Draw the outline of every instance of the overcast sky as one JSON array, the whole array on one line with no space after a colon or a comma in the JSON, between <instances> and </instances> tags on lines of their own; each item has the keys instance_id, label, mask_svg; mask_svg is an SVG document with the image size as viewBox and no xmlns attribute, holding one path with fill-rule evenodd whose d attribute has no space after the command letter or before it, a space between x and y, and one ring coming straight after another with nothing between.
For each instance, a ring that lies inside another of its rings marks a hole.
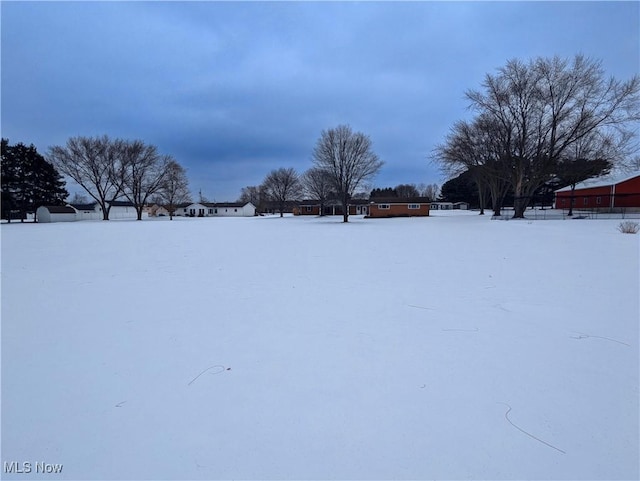
<instances>
[{"instance_id":1,"label":"overcast sky","mask_svg":"<svg viewBox=\"0 0 640 481\"><path fill-rule=\"evenodd\" d=\"M640 72L640 2L404 2L248 2L104 2L1 2L1 7L1 122L2 136L12 143L33 143L43 155L50 145L63 145L69 137L103 135L142 140L175 157L187 169L192 190L218 202L236 200L243 186L258 185L272 168L295 167L300 173L311 167L311 152L322 130L345 124L370 136L375 151L386 163L373 185L380 188L405 183L443 183L438 169L427 158L455 121L469 116L464 91L480 87L484 77L515 57L526 60L539 56L571 57L578 53L600 60L606 72L622 80Z\"/></svg>"}]
</instances>

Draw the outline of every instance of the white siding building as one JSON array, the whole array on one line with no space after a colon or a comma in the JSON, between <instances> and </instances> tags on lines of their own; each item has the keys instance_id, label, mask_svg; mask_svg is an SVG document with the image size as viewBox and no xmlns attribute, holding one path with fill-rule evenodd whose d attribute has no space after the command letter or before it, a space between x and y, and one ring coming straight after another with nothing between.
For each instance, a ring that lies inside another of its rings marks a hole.
<instances>
[{"instance_id":1,"label":"white siding building","mask_svg":"<svg viewBox=\"0 0 640 481\"><path fill-rule=\"evenodd\" d=\"M245 203L212 203L204 202L202 203L194 203L187 205L181 205L176 210L175 215L179 216L202 217L222 217L226 216L233 217L250 217L255 216L256 208L251 202Z\"/></svg>"},{"instance_id":2,"label":"white siding building","mask_svg":"<svg viewBox=\"0 0 640 481\"><path fill-rule=\"evenodd\" d=\"M136 211L132 203L125 201L114 201L110 203L109 220L137 219ZM103 220L103 214L102 209L97 202L86 204L69 204L78 212L78 216L77 220ZM148 217L148 213L143 212L143 218Z\"/></svg>"},{"instance_id":3,"label":"white siding building","mask_svg":"<svg viewBox=\"0 0 640 481\"><path fill-rule=\"evenodd\" d=\"M76 211L73 207L65 206L40 206L36 211L36 218L37 222L45 223L56 222L72 222L78 220Z\"/></svg>"}]
</instances>

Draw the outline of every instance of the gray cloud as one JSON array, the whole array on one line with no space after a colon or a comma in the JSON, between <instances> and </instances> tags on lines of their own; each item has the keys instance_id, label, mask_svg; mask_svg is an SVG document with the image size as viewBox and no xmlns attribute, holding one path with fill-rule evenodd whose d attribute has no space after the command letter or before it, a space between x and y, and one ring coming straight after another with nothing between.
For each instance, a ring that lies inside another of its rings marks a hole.
<instances>
[{"instance_id":1,"label":"gray cloud","mask_svg":"<svg viewBox=\"0 0 640 481\"><path fill-rule=\"evenodd\" d=\"M511 59L582 53L602 60L606 71L624 79L638 72L640 8L636 2L408 2L404 3L314 2L156 2L70 2L32 3L2 2L2 135L14 142L32 142L43 152L49 145L64 143L69 136L102 134L146 140L186 165L195 192L200 189L219 200L234 200L242 186L259 183L270 169L290 165L302 171L309 167L311 150L322 130L345 122L371 136L377 153L387 162L375 185L383 186L409 182L441 182L438 171L425 160L455 120L468 116L464 90L479 87L485 75Z\"/></svg>"}]
</instances>

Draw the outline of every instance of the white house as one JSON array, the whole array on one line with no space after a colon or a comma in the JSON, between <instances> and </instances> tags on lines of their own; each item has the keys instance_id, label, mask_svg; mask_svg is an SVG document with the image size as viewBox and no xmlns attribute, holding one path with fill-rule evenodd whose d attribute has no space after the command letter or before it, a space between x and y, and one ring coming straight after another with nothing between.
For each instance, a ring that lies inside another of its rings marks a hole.
<instances>
[{"instance_id":1,"label":"white house","mask_svg":"<svg viewBox=\"0 0 640 481\"><path fill-rule=\"evenodd\" d=\"M181 205L176 210L175 215L179 216L202 217L221 217L225 216L246 217L250 217L255 216L256 207L251 202L243 203L212 203L204 202L202 203L194 203L187 205Z\"/></svg>"},{"instance_id":2,"label":"white house","mask_svg":"<svg viewBox=\"0 0 640 481\"><path fill-rule=\"evenodd\" d=\"M168 209L161 205L157 204L153 204L145 209L145 211L149 217L156 217L169 216L170 214L168 210Z\"/></svg>"},{"instance_id":3,"label":"white house","mask_svg":"<svg viewBox=\"0 0 640 481\"><path fill-rule=\"evenodd\" d=\"M76 211L73 207L65 206L40 206L36 211L36 218L37 222L45 223L56 222L72 222L78 220Z\"/></svg>"},{"instance_id":4,"label":"white house","mask_svg":"<svg viewBox=\"0 0 640 481\"><path fill-rule=\"evenodd\" d=\"M219 203L207 204L208 211L209 215L218 216L252 217L255 216L256 208L250 201L246 203Z\"/></svg>"},{"instance_id":5,"label":"white house","mask_svg":"<svg viewBox=\"0 0 640 481\"><path fill-rule=\"evenodd\" d=\"M451 210L454 208L454 204L451 202L431 202L430 205L430 209L433 210Z\"/></svg>"}]
</instances>

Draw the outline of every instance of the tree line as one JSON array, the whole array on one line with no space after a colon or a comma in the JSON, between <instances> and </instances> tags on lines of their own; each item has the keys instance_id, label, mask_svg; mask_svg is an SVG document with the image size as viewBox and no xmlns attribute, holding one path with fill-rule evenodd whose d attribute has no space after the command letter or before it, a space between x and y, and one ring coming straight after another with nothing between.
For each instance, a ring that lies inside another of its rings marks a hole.
<instances>
[{"instance_id":1,"label":"tree line","mask_svg":"<svg viewBox=\"0 0 640 481\"><path fill-rule=\"evenodd\" d=\"M22 143L11 147L7 139L2 139L2 217L11 219L12 213L17 211L23 220L40 205L63 205L68 194L62 174L72 179L100 206L104 220L108 220L111 207L115 201L124 199L130 202L135 209L138 221L142 219L143 209L152 198L166 207L172 217L177 205L190 199L186 170L172 157L160 154L155 146L146 144L140 140L112 139L105 135L96 137L71 137L65 145L49 147L46 158L36 152L35 146L25 147Z\"/></svg>"},{"instance_id":2,"label":"tree line","mask_svg":"<svg viewBox=\"0 0 640 481\"><path fill-rule=\"evenodd\" d=\"M639 98L640 79L637 75L625 82L606 76L599 62L577 54L573 59L551 58L537 58L526 62L511 60L495 74L487 74L480 90L469 90L465 94L475 117L454 124L443 143L437 146L432 158L450 178L465 173L473 181L481 209L489 198L495 214L499 215L507 195L512 196L515 218L522 218L535 195L546 189L568 186L628 165L638 146L635 142L637 123L640 119Z\"/></svg>"},{"instance_id":3,"label":"tree line","mask_svg":"<svg viewBox=\"0 0 640 481\"><path fill-rule=\"evenodd\" d=\"M514 204L514 217L524 217L525 209L538 198L548 198L556 188L575 185L584 180L638 162L636 137L637 123L640 118L640 78L636 75L626 82L605 76L601 63L577 54L573 59L537 58L529 61L511 60L494 74L487 74L481 88L465 92L474 117L456 122L442 143L435 148L431 157L451 180L442 186L440 198L454 200L451 196L473 193L481 210L489 203L497 216L506 202ZM190 200L184 168L170 156L160 154L156 147L137 140L131 141L101 137L71 137L65 145L50 147L45 160L31 146L2 144L2 215L14 211L22 216L39 203L62 203L67 194L59 172L75 180L102 208L104 219L108 219L111 202L123 197L133 204L140 220L143 207L152 197L173 213L176 205ZM344 222L348 222L348 205L350 200L362 195L369 182L381 169L383 162L373 150L370 138L345 124L335 128L323 130L312 151L312 167L301 175L292 168L281 168L270 171L260 186L243 187L239 201L250 201L259 208L267 202L276 204L281 215L289 202L306 195L319 200L322 212L325 202L338 201L342 206ZM370 195L409 197L419 195L436 200L438 185L420 186L401 184L394 188L374 189Z\"/></svg>"},{"instance_id":4,"label":"tree line","mask_svg":"<svg viewBox=\"0 0 640 481\"><path fill-rule=\"evenodd\" d=\"M294 168L283 168L275 169L268 173L261 185L243 187L239 202L251 202L260 209L268 202L274 203L282 216L288 204L301 199L305 194L320 203L320 215L323 215L325 205L330 201L339 203L342 207L343 221L348 222L348 206L351 199L375 197L412 197L425 196L435 200L439 187L435 184L428 185L400 184L394 188L382 189L373 189L369 195L364 192L369 182L381 169L383 162L373 151L371 139L362 132L354 132L349 125L341 125L333 129L323 130L312 152L313 166L300 175Z\"/></svg>"}]
</instances>

